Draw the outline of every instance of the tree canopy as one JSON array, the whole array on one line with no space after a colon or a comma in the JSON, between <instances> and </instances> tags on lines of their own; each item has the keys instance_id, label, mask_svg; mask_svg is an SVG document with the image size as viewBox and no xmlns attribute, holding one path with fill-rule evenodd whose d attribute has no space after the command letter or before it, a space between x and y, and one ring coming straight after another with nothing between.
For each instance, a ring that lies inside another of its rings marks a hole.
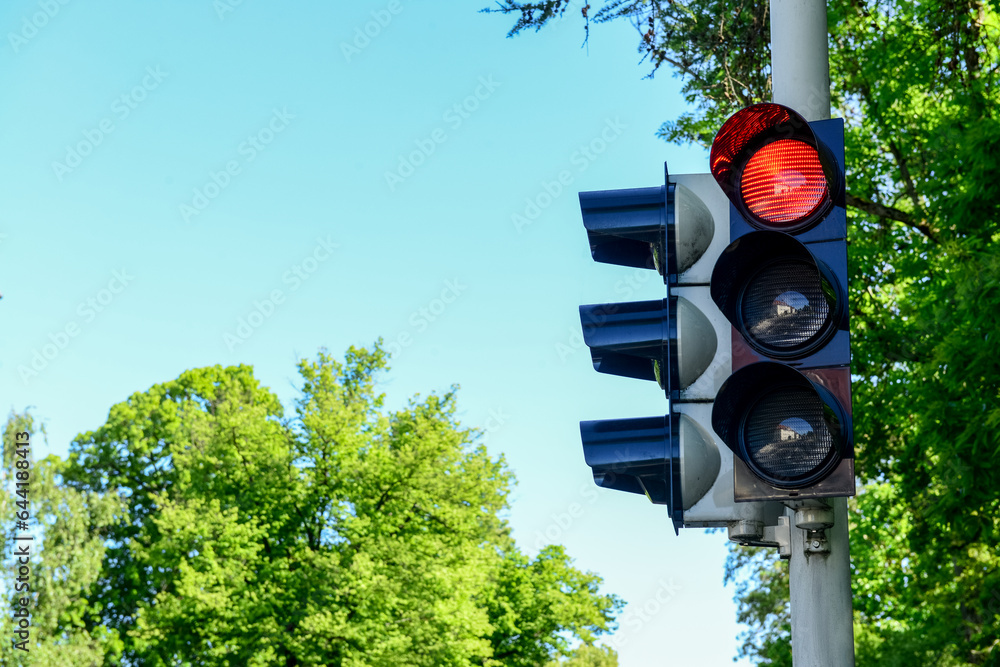
<instances>
[{"instance_id":1,"label":"tree canopy","mask_svg":"<svg viewBox=\"0 0 1000 667\"><path fill-rule=\"evenodd\" d=\"M622 601L599 591L600 577L576 569L561 546L547 546L533 559L518 549L502 516L513 479L502 458L493 456L455 418L456 391L413 398L404 409L389 412L377 390L376 374L387 367L386 355L379 344L371 350L351 348L342 363L324 352L298 365L302 386L292 417L247 366L197 368L112 406L105 425L75 438L67 461L52 457L36 466L31 502L45 536L35 567L35 632L30 665L43 653L76 657L74 664L177 665L538 665L567 656L578 664L615 664L613 653L594 648L606 662L596 661L588 651L600 634L611 630ZM33 430L30 414L12 414L6 429ZM26 659L7 647L3 654L12 661Z\"/></svg>"},{"instance_id":2,"label":"tree canopy","mask_svg":"<svg viewBox=\"0 0 1000 667\"><path fill-rule=\"evenodd\" d=\"M833 114L845 118L848 179L850 288L855 428L860 491L852 506L851 524L856 646L860 665L935 665L1000 664L1000 377L1000 355L995 354L1000 328L1000 149L1000 6L980 0L831 0L827 3ZM681 79L691 110L665 121L657 133L667 141L708 145L725 118L744 106L771 99L768 3L739 0L607 0L597 8L568 0L504 1L487 10L516 16L510 35L540 27L568 11L580 11L590 40L598 37L590 24L626 19L638 29L638 50L652 74L664 68ZM744 582L737 590L741 620L750 624L742 652L763 664L790 665L786 567L770 556L733 551L728 575Z\"/></svg>"}]
</instances>

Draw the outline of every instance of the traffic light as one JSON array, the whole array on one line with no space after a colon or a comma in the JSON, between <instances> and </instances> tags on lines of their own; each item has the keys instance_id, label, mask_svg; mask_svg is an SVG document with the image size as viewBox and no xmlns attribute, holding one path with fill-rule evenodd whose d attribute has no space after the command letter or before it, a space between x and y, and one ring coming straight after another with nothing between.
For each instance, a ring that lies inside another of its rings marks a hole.
<instances>
[{"instance_id":1,"label":"traffic light","mask_svg":"<svg viewBox=\"0 0 1000 667\"><path fill-rule=\"evenodd\" d=\"M711 174L671 176L666 172L661 187L580 193L581 210L593 258L598 262L658 271L667 286L667 298L640 302L587 305L579 307L584 336L597 372L656 382L669 400L668 414L651 417L585 421L580 424L585 457L598 486L645 495L654 503L665 505L675 526L729 526L731 537L749 541L761 539L764 524L774 524L782 506L776 503L735 503L733 493L734 455L712 431L711 405L724 380L731 374L731 328L720 309L712 302L709 285L715 262L729 243L729 202Z\"/></svg>"},{"instance_id":2,"label":"traffic light","mask_svg":"<svg viewBox=\"0 0 1000 667\"><path fill-rule=\"evenodd\" d=\"M641 494L666 507L675 526L729 526L731 539L759 543L765 525L775 525L783 502L854 494L843 125L840 119L808 123L792 109L776 104L758 104L739 111L723 125L711 146L711 174L669 176L660 187L580 193L581 210L593 258L599 262L659 271L668 289L665 300L580 306L585 341L598 372L657 382L669 400L669 411L662 416L581 422L585 458L599 486Z\"/></svg>"},{"instance_id":3,"label":"traffic light","mask_svg":"<svg viewBox=\"0 0 1000 667\"><path fill-rule=\"evenodd\" d=\"M789 108L776 104L759 104L742 109L726 121L713 142L710 157L711 172L730 203L728 244L711 271L711 297L731 325L732 373L718 392L712 411L711 426L735 455L735 500L787 500L854 495L850 361L843 121L839 119L809 122Z\"/></svg>"}]
</instances>

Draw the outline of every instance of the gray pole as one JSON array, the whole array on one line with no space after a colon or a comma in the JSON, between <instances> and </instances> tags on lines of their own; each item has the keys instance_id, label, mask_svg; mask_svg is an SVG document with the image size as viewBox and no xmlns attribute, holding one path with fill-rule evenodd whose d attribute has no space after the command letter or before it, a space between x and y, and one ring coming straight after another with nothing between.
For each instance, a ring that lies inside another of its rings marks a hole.
<instances>
[{"instance_id":1,"label":"gray pole","mask_svg":"<svg viewBox=\"0 0 1000 667\"><path fill-rule=\"evenodd\" d=\"M772 81L773 101L791 107L810 121L830 118L830 95L827 21L825 0L770 0Z\"/></svg>"},{"instance_id":2,"label":"gray pole","mask_svg":"<svg viewBox=\"0 0 1000 667\"><path fill-rule=\"evenodd\" d=\"M790 582L792 652L794 667L853 667L855 663L846 498L831 499L833 525L825 530L825 545L813 540L822 534L808 531L796 526L811 525L814 529L824 524L822 515L829 517L829 512L789 509L791 519L789 572ZM773 101L791 107L810 121L830 118L830 94L826 0L770 0Z\"/></svg>"},{"instance_id":3,"label":"gray pole","mask_svg":"<svg viewBox=\"0 0 1000 667\"><path fill-rule=\"evenodd\" d=\"M790 586L792 655L794 667L855 667L851 588L847 507L847 498L830 499L831 509L802 508L797 511L789 510L791 527L790 534L789 582ZM817 531L804 530L803 526L821 529Z\"/></svg>"}]
</instances>

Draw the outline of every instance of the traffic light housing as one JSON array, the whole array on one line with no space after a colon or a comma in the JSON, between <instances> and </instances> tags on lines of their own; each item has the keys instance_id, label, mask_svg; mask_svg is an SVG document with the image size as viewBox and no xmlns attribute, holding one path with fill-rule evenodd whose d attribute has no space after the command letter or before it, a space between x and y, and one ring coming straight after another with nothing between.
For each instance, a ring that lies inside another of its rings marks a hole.
<instances>
[{"instance_id":1,"label":"traffic light housing","mask_svg":"<svg viewBox=\"0 0 1000 667\"><path fill-rule=\"evenodd\" d=\"M792 109L776 104L761 104L742 109L725 122L714 140L710 157L711 172L730 202L730 243L713 267L711 296L732 327L733 373L720 390L713 407L712 427L736 456L735 500L787 500L854 495L853 437L850 385L850 357L843 120L837 119L808 123Z\"/></svg>"},{"instance_id":2,"label":"traffic light housing","mask_svg":"<svg viewBox=\"0 0 1000 667\"><path fill-rule=\"evenodd\" d=\"M764 525L775 525L786 501L854 494L853 439L850 387L843 120L808 122L791 109L774 103L743 108L721 127L710 153L711 174L668 175L660 187L580 193L581 210L593 258L599 262L658 271L668 290L664 300L580 306L585 341L598 372L656 382L669 400L669 411L662 416L581 422L585 459L601 487L646 495L652 502L666 506L675 526L729 526L731 539L759 543Z\"/></svg>"},{"instance_id":3,"label":"traffic light housing","mask_svg":"<svg viewBox=\"0 0 1000 667\"><path fill-rule=\"evenodd\" d=\"M737 531L747 540L758 539L764 522L774 523L779 510L774 504L748 503L737 506L733 497L734 455L711 430L711 402L730 371L730 326L710 298L709 283L714 262L728 244L728 201L710 174L672 176L665 172L664 185L657 187L580 193L581 210L593 258L599 262L658 271L667 287L667 298L640 302L587 305L579 307L585 342L590 349L594 367L599 372L656 382L670 400L669 413L652 417L598 420L580 423L585 457L598 486L645 495L654 503L666 506L676 530L683 526L749 526L750 533Z\"/></svg>"}]
</instances>

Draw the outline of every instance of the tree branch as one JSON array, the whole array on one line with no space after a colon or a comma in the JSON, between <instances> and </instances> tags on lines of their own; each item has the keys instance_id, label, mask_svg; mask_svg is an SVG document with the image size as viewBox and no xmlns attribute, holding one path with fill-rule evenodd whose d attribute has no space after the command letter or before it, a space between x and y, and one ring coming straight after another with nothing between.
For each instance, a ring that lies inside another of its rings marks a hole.
<instances>
[{"instance_id":1,"label":"tree branch","mask_svg":"<svg viewBox=\"0 0 1000 667\"><path fill-rule=\"evenodd\" d=\"M846 193L846 204L871 215L900 222L918 231L934 242L939 243L932 230L926 223L915 220L910 214L895 208L882 205L860 197Z\"/></svg>"},{"instance_id":2,"label":"tree branch","mask_svg":"<svg viewBox=\"0 0 1000 667\"><path fill-rule=\"evenodd\" d=\"M916 187L909 170L908 163L901 150L896 143L890 140L888 146L900 170L900 174L907 193L916 209L921 208L921 202Z\"/></svg>"}]
</instances>

